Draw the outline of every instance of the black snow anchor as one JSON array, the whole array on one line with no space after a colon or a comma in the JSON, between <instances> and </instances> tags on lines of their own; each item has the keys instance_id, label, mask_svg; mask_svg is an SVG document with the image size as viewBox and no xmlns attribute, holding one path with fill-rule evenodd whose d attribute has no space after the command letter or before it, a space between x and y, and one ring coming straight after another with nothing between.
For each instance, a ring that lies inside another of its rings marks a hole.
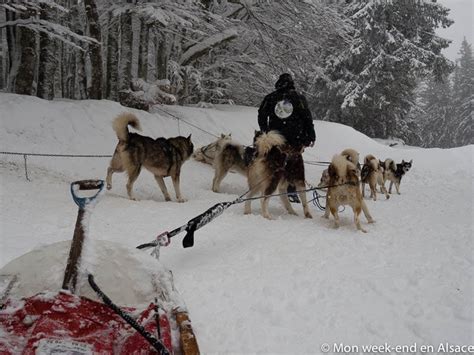
<instances>
[{"instance_id":1,"label":"black snow anchor","mask_svg":"<svg viewBox=\"0 0 474 355\"><path fill-rule=\"evenodd\" d=\"M209 223L224 212L228 208L233 205L243 202L243 198L248 192L245 193L233 201L229 202L224 202L218 203L208 209L204 212L190 220L185 224L169 232L164 232L158 235L154 241L137 246L137 249L148 249L154 247L155 249L152 254L154 254L158 259L159 255L159 247L169 245L171 238L185 231L187 232L182 242L184 248L192 247L194 244L194 232Z\"/></svg>"}]
</instances>

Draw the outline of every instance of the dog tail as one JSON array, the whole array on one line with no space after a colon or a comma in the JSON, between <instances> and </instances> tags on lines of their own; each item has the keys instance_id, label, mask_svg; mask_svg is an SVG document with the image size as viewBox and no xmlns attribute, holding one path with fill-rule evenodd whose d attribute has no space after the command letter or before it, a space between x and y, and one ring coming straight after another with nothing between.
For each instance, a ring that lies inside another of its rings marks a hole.
<instances>
[{"instance_id":1,"label":"dog tail","mask_svg":"<svg viewBox=\"0 0 474 355\"><path fill-rule=\"evenodd\" d=\"M348 177L350 172L354 172L355 175L356 173L356 167L352 162L348 161L346 157L342 155L335 155L332 159L331 164L340 180L341 181L345 181Z\"/></svg>"},{"instance_id":2,"label":"dog tail","mask_svg":"<svg viewBox=\"0 0 474 355\"><path fill-rule=\"evenodd\" d=\"M385 162L385 170L389 170L389 169L394 171L396 170L396 166L394 161L391 159L386 159Z\"/></svg>"},{"instance_id":3,"label":"dog tail","mask_svg":"<svg viewBox=\"0 0 474 355\"><path fill-rule=\"evenodd\" d=\"M367 165L371 165L371 163L369 163L373 160L376 160L375 156L374 156L371 154L367 155L366 155L364 159L364 164Z\"/></svg>"},{"instance_id":4,"label":"dog tail","mask_svg":"<svg viewBox=\"0 0 474 355\"><path fill-rule=\"evenodd\" d=\"M341 155L346 156L347 159L351 162L356 165L359 164L359 153L355 150L351 148L347 148L341 152Z\"/></svg>"},{"instance_id":5,"label":"dog tail","mask_svg":"<svg viewBox=\"0 0 474 355\"><path fill-rule=\"evenodd\" d=\"M113 122L113 128L116 133L119 140L122 141L127 141L129 136L128 125L129 125L138 130L141 130L141 127L138 118L133 114L129 112L124 112L126 113L122 113L115 118Z\"/></svg>"},{"instance_id":6,"label":"dog tail","mask_svg":"<svg viewBox=\"0 0 474 355\"><path fill-rule=\"evenodd\" d=\"M286 141L284 137L276 131L269 131L271 132L261 134L256 140L257 154L260 156L264 156L270 151L272 147L276 146L280 146L285 145Z\"/></svg>"}]
</instances>

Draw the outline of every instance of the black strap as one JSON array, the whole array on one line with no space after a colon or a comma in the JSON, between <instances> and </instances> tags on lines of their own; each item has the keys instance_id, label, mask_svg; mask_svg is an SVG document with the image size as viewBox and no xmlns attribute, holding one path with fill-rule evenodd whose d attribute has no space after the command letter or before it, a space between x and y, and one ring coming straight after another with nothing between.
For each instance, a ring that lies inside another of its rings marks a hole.
<instances>
[{"instance_id":1,"label":"black strap","mask_svg":"<svg viewBox=\"0 0 474 355\"><path fill-rule=\"evenodd\" d=\"M157 350L160 355L170 355L170 353L162 343L162 342L155 338L152 334L145 330L145 328L139 324L127 313L114 304L108 296L104 294L95 282L93 274L88 274L88 281L91 287L96 293L101 300L119 316L128 324L132 327L141 335Z\"/></svg>"}]
</instances>

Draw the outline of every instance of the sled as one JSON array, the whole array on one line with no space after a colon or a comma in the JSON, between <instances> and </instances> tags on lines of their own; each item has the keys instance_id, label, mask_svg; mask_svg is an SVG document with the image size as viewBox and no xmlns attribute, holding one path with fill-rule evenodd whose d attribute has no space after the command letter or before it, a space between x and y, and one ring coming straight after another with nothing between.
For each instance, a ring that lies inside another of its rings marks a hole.
<instances>
[{"instance_id":1,"label":"sled","mask_svg":"<svg viewBox=\"0 0 474 355\"><path fill-rule=\"evenodd\" d=\"M93 208L103 193L103 181L86 180L71 184L71 193L79 208L73 240L54 243L29 252L10 262L0 270L0 354L163 354L199 354L199 350L184 302L174 287L172 275L158 260L141 251L113 242L102 240L94 240L88 237L88 222ZM79 190L83 195L88 190L98 190L91 197L78 197Z\"/></svg>"}]
</instances>

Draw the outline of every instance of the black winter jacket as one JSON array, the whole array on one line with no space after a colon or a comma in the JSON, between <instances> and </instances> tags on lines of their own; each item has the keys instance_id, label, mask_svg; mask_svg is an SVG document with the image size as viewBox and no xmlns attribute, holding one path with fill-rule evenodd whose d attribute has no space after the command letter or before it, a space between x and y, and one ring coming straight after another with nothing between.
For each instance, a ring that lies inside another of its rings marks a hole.
<instances>
[{"instance_id":1,"label":"black winter jacket","mask_svg":"<svg viewBox=\"0 0 474 355\"><path fill-rule=\"evenodd\" d=\"M272 130L276 130L285 137L287 143L294 147L299 148L303 146L308 146L315 141L316 137L311 113L304 95L299 94L293 87L276 90L265 97L258 111L258 123L262 132L267 132ZM278 117L275 113L275 108L278 102L283 100L288 100L293 105L293 113L288 117L283 119Z\"/></svg>"}]
</instances>

